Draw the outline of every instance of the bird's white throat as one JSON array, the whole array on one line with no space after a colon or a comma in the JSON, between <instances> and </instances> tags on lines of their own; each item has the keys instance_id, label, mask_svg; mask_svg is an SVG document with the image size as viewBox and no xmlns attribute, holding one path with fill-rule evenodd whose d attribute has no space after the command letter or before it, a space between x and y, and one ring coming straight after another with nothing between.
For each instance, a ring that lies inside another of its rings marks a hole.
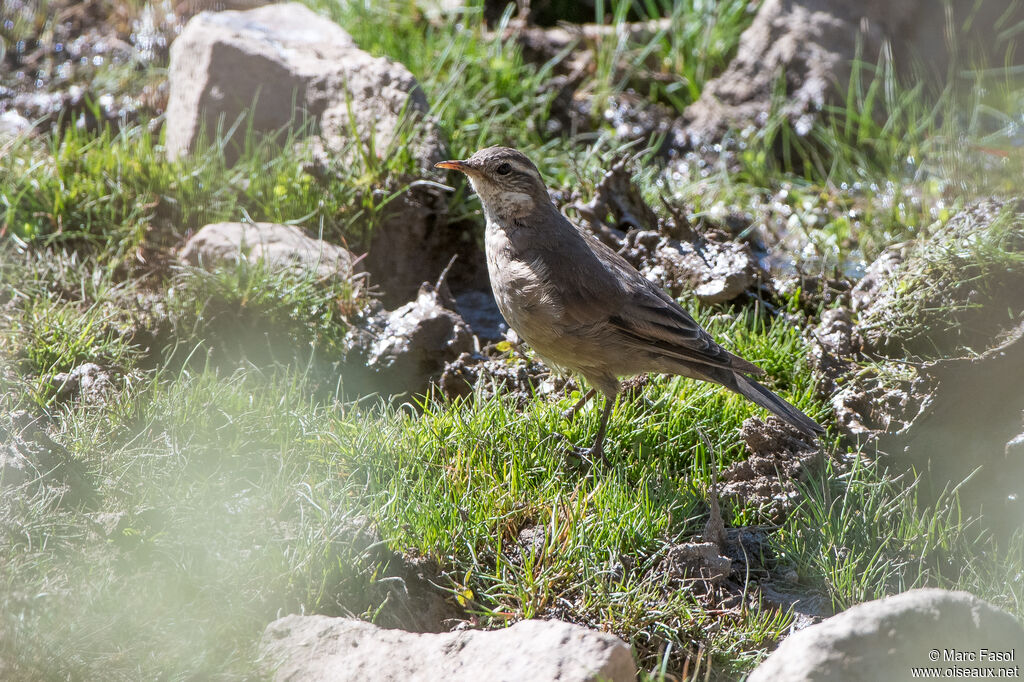
<instances>
[{"instance_id":1,"label":"bird's white throat","mask_svg":"<svg viewBox=\"0 0 1024 682\"><path fill-rule=\"evenodd\" d=\"M486 216L489 220L495 220L499 222L501 218L510 218L526 215L532 212L535 206L534 198L528 193L499 188L486 181L478 181L471 177L471 183L474 189L480 197Z\"/></svg>"}]
</instances>

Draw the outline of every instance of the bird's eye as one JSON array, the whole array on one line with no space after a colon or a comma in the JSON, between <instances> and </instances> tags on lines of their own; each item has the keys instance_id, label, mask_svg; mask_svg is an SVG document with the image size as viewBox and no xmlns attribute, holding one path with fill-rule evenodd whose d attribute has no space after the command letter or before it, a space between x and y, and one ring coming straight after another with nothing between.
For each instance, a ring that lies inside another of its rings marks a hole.
<instances>
[{"instance_id":1,"label":"bird's eye","mask_svg":"<svg viewBox=\"0 0 1024 682\"><path fill-rule=\"evenodd\" d=\"M496 172L501 175L507 175L511 170L511 166L509 162L505 162L496 167Z\"/></svg>"}]
</instances>

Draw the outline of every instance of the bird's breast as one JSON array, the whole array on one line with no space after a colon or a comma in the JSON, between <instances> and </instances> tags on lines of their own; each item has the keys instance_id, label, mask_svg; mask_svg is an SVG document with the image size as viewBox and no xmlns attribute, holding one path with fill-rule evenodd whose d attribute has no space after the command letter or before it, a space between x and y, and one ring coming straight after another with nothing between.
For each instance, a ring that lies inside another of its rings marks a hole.
<instances>
[{"instance_id":1,"label":"bird's breast","mask_svg":"<svg viewBox=\"0 0 1024 682\"><path fill-rule=\"evenodd\" d=\"M560 320L564 311L556 290L551 286L549 269L539 253L518 242L515 234L489 223L485 238L485 244L490 282L495 299L499 309L512 329L539 351L559 336Z\"/></svg>"}]
</instances>

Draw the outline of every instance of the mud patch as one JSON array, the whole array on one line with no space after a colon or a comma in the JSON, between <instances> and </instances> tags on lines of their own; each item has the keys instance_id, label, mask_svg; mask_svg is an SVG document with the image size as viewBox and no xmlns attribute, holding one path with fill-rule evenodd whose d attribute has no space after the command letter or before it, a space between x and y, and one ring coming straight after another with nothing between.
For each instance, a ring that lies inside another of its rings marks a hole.
<instances>
[{"instance_id":1,"label":"mud patch","mask_svg":"<svg viewBox=\"0 0 1024 682\"><path fill-rule=\"evenodd\" d=\"M544 392L541 385L553 378L549 369L536 359L529 359L515 351L502 352L492 345L480 352L463 354L445 367L439 382L440 389L447 399L466 397L478 390L484 399L500 394L510 396L522 409L539 393Z\"/></svg>"},{"instance_id":2,"label":"mud patch","mask_svg":"<svg viewBox=\"0 0 1024 682\"><path fill-rule=\"evenodd\" d=\"M821 459L821 451L817 446L810 444L800 432L772 415L765 420L757 417L748 418L743 424L741 434L749 453L748 459L732 464L722 472L722 494L724 499L740 505L752 505L768 518L776 522L783 520L799 501L797 483L806 479L813 468Z\"/></svg>"},{"instance_id":3,"label":"mud patch","mask_svg":"<svg viewBox=\"0 0 1024 682\"><path fill-rule=\"evenodd\" d=\"M52 1L40 10L40 3L27 0L13 0L4 4L5 13L12 21L0 22L0 40L10 47L1 53L3 66L0 70L0 112L16 110L42 128L56 122L93 129L104 123L119 125L135 121L142 110L153 116L162 112L166 102L166 85L145 75L148 69L167 65L169 45L191 13L201 10L204 3L152 4ZM101 72L112 68L119 71L119 77L106 86L99 85Z\"/></svg>"}]
</instances>

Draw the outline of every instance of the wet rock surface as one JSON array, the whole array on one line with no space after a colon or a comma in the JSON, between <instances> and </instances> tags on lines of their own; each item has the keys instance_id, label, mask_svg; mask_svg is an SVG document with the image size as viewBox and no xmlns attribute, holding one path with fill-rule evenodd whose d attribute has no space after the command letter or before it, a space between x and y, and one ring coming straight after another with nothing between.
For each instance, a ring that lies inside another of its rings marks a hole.
<instances>
[{"instance_id":1,"label":"wet rock surface","mask_svg":"<svg viewBox=\"0 0 1024 682\"><path fill-rule=\"evenodd\" d=\"M110 7L107 3L54 0L46 5L47 22L44 27L35 23L40 3L24 0L10 0L4 3L3 19L0 23L0 43L7 49L0 49L0 113L17 111L35 126L45 129L52 124L75 125L93 130L101 124L119 125L136 121L139 113L157 114L163 112L159 84L142 84L129 78L127 85L106 83L103 89L92 86L98 74L111 67L129 72L141 72L152 65L161 65L166 62L168 46L180 27L181 18L189 15L185 5L172 9L169 4ZM22 21L33 29L18 28Z\"/></svg>"},{"instance_id":2,"label":"wet rock surface","mask_svg":"<svg viewBox=\"0 0 1024 682\"><path fill-rule=\"evenodd\" d=\"M384 395L421 394L428 392L433 382L440 378L447 363L457 360L462 354L471 352L474 347L473 334L455 310L455 302L446 286L423 284L416 299L390 312L380 312L362 323L350 336L352 345L348 352L347 365L362 376L355 380L372 387Z\"/></svg>"},{"instance_id":3,"label":"wet rock surface","mask_svg":"<svg viewBox=\"0 0 1024 682\"><path fill-rule=\"evenodd\" d=\"M954 592L938 589L916 589L894 596L857 605L825 621L802 630L788 637L748 678L751 682L801 682L833 680L868 681L902 678L913 668L924 668L942 664L929 657L930 652L940 653L948 650L966 652L1018 650L1024 639L1024 630L1013 616L965 592ZM1001 665L990 660L963 664L963 668Z\"/></svg>"},{"instance_id":4,"label":"wet rock surface","mask_svg":"<svg viewBox=\"0 0 1024 682\"><path fill-rule=\"evenodd\" d=\"M493 631L465 631L437 634L420 634L383 629L371 624L352 619L291 615L275 621L268 626L260 643L260 654L266 673L278 680L359 680L382 679L474 681L481 680L545 680L626 682L636 679L636 669L629 647L615 636L556 621L525 620L505 629Z\"/></svg>"},{"instance_id":5,"label":"wet rock surface","mask_svg":"<svg viewBox=\"0 0 1024 682\"><path fill-rule=\"evenodd\" d=\"M698 300L706 304L726 303L733 300L754 287L764 275L748 244L731 241L706 241L693 243L665 238L656 248L652 264L645 268L645 275L676 296L688 290L692 291Z\"/></svg>"},{"instance_id":6,"label":"wet rock surface","mask_svg":"<svg viewBox=\"0 0 1024 682\"><path fill-rule=\"evenodd\" d=\"M491 291L487 290L467 289L455 295L455 305L459 313L476 336L482 341L494 341L502 339L508 331L508 326L498 308Z\"/></svg>"}]
</instances>

